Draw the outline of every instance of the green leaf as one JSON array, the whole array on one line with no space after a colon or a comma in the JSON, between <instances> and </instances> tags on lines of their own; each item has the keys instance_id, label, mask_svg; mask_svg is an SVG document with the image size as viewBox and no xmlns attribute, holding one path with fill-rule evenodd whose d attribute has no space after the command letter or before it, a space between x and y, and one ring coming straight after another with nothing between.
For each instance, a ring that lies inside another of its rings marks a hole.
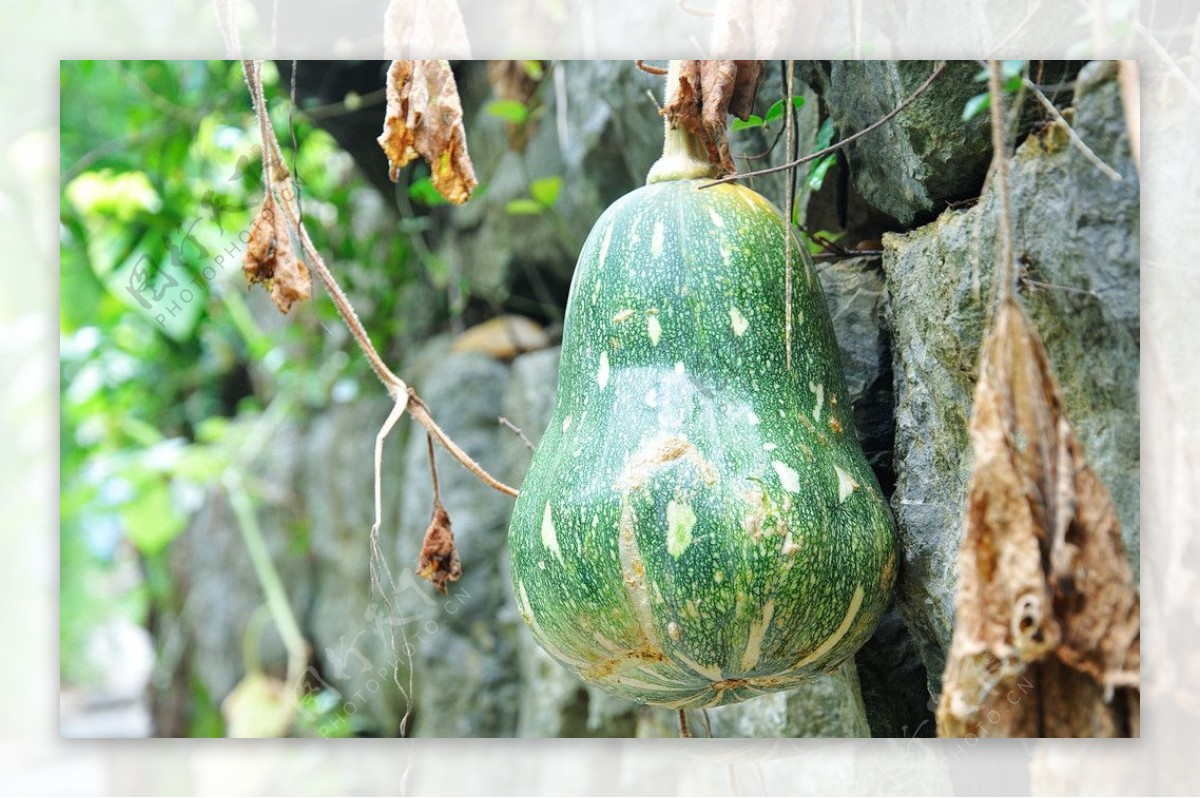
<instances>
[{"instance_id":1,"label":"green leaf","mask_svg":"<svg viewBox=\"0 0 1200 798\"><path fill-rule=\"evenodd\" d=\"M732 125L732 130L736 131L751 128L763 126L763 119L757 115L751 114L746 120L734 119Z\"/></svg>"},{"instance_id":2,"label":"green leaf","mask_svg":"<svg viewBox=\"0 0 1200 798\"><path fill-rule=\"evenodd\" d=\"M544 70L540 60L523 60L522 64L527 76L532 80L537 81L543 80Z\"/></svg>"},{"instance_id":3,"label":"green leaf","mask_svg":"<svg viewBox=\"0 0 1200 798\"><path fill-rule=\"evenodd\" d=\"M121 516L128 539L142 553L149 556L161 552L184 528L184 520L176 511L171 497L168 483L162 480L150 479L138 484L138 496L121 510Z\"/></svg>"},{"instance_id":4,"label":"green leaf","mask_svg":"<svg viewBox=\"0 0 1200 798\"><path fill-rule=\"evenodd\" d=\"M814 255L822 253L826 251L826 247L814 238L802 232L801 237L804 241L809 252ZM814 236L819 236L822 240L834 243L845 234L843 232L839 232L824 230L815 232Z\"/></svg>"},{"instance_id":5,"label":"green leaf","mask_svg":"<svg viewBox=\"0 0 1200 798\"><path fill-rule=\"evenodd\" d=\"M763 118L763 124L768 124L777 119L783 116L783 110L784 100L780 99L771 106ZM799 109L804 105L805 99L803 96L793 96L792 101L794 109Z\"/></svg>"},{"instance_id":6,"label":"green leaf","mask_svg":"<svg viewBox=\"0 0 1200 798\"><path fill-rule=\"evenodd\" d=\"M817 160L811 169L808 180L809 187L814 191L819 191L821 188L826 175L829 169L837 160L836 153L832 153L822 158Z\"/></svg>"},{"instance_id":7,"label":"green leaf","mask_svg":"<svg viewBox=\"0 0 1200 798\"><path fill-rule=\"evenodd\" d=\"M559 194L562 184L562 178L558 176L549 176L534 180L530 183L529 190L530 194L534 200L547 209L553 206Z\"/></svg>"},{"instance_id":8,"label":"green leaf","mask_svg":"<svg viewBox=\"0 0 1200 798\"><path fill-rule=\"evenodd\" d=\"M412 200L428 207L432 207L446 204L447 201L434 186L431 177L426 176L413 182L408 189L408 195Z\"/></svg>"},{"instance_id":9,"label":"green leaf","mask_svg":"<svg viewBox=\"0 0 1200 798\"><path fill-rule=\"evenodd\" d=\"M1003 77L1008 78L1019 76L1024 72L1025 60L1005 60L1001 62L1001 72Z\"/></svg>"},{"instance_id":10,"label":"green leaf","mask_svg":"<svg viewBox=\"0 0 1200 798\"><path fill-rule=\"evenodd\" d=\"M544 206L535 200L530 198L519 198L508 202L505 208L506 213L513 215L539 215L545 210Z\"/></svg>"},{"instance_id":11,"label":"green leaf","mask_svg":"<svg viewBox=\"0 0 1200 798\"><path fill-rule=\"evenodd\" d=\"M824 120L819 130L814 144L813 151L818 151L830 146L833 134L833 119L830 117Z\"/></svg>"},{"instance_id":12,"label":"green leaf","mask_svg":"<svg viewBox=\"0 0 1200 798\"><path fill-rule=\"evenodd\" d=\"M489 102L485 107L485 111L489 114L500 118L514 125L521 125L527 120L529 113L528 108L523 104L513 99L497 99Z\"/></svg>"},{"instance_id":13,"label":"green leaf","mask_svg":"<svg viewBox=\"0 0 1200 798\"><path fill-rule=\"evenodd\" d=\"M979 114L990 108L990 94L987 92L982 92L969 99L965 105L962 115L963 121L969 121Z\"/></svg>"},{"instance_id":14,"label":"green leaf","mask_svg":"<svg viewBox=\"0 0 1200 798\"><path fill-rule=\"evenodd\" d=\"M1006 60L1001 62L1001 74L1003 78L1008 79L1021 76L1024 72L1025 60ZM985 67L977 72L974 76L974 81L980 83L987 82L989 75L989 68ZM1007 84L1005 82L1006 90L1011 91L1013 89L1007 89Z\"/></svg>"},{"instance_id":15,"label":"green leaf","mask_svg":"<svg viewBox=\"0 0 1200 798\"><path fill-rule=\"evenodd\" d=\"M1022 87L1024 80L1022 75L1017 75L1009 78L1003 83L1002 87L1005 92L1011 94L1017 92Z\"/></svg>"}]
</instances>

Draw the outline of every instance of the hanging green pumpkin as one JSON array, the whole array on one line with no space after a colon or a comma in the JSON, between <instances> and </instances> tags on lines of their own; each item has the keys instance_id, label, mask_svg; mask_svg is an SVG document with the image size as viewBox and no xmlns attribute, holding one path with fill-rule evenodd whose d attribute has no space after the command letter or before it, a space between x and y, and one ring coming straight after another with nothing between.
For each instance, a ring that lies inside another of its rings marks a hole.
<instances>
[{"instance_id":1,"label":"hanging green pumpkin","mask_svg":"<svg viewBox=\"0 0 1200 798\"><path fill-rule=\"evenodd\" d=\"M713 172L694 138L668 126L665 152L646 185L615 202L598 220L581 252L567 305L556 408L516 500L509 536L513 587L522 618L545 651L584 680L629 700L673 707L716 706L795 686L849 658L870 636L886 606L895 571L896 547L890 512L855 435L831 321L815 273L797 257L792 302L793 320L791 365L785 353L785 222L765 198L738 184L702 188Z\"/></svg>"}]
</instances>

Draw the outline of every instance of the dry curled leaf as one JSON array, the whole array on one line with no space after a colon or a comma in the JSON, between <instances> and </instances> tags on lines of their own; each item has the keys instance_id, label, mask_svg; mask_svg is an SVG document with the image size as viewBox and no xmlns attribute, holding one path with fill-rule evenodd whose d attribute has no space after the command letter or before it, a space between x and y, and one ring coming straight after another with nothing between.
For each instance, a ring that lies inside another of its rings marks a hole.
<instances>
[{"instance_id":1,"label":"dry curled leaf","mask_svg":"<svg viewBox=\"0 0 1200 798\"><path fill-rule=\"evenodd\" d=\"M251 228L244 261L243 270L250 284L263 283L269 291L270 297L282 313L287 313L296 301L307 299L311 294L311 276L307 268L295 255L287 226L273 196L268 192Z\"/></svg>"},{"instance_id":2,"label":"dry curled leaf","mask_svg":"<svg viewBox=\"0 0 1200 798\"><path fill-rule=\"evenodd\" d=\"M433 516L425 535L418 564L417 574L432 583L442 593L446 593L446 582L457 581L461 575L461 566L452 531L450 518L440 500L435 500Z\"/></svg>"},{"instance_id":3,"label":"dry curled leaf","mask_svg":"<svg viewBox=\"0 0 1200 798\"><path fill-rule=\"evenodd\" d=\"M457 0L391 0L385 12L384 21L384 57L391 59L416 55L425 55L435 53L456 59L472 59L471 50L464 20Z\"/></svg>"},{"instance_id":4,"label":"dry curled leaf","mask_svg":"<svg viewBox=\"0 0 1200 798\"><path fill-rule=\"evenodd\" d=\"M730 153L726 131L726 114L732 114L743 120L749 117L764 71L764 62L751 60L685 60L680 63L679 78L675 85L668 85L667 94L662 113L672 125L683 128L697 136L705 145L711 162L719 166L724 173L735 172Z\"/></svg>"},{"instance_id":5,"label":"dry curled leaf","mask_svg":"<svg viewBox=\"0 0 1200 798\"><path fill-rule=\"evenodd\" d=\"M1110 496L1088 464L1064 414L1060 390L1038 334L1017 302L1003 300L984 343L970 427L974 464L968 495L967 529L960 553L956 624L937 714L940 736L1037 737L1137 736L1139 723L1140 603Z\"/></svg>"},{"instance_id":6,"label":"dry curled leaf","mask_svg":"<svg viewBox=\"0 0 1200 798\"><path fill-rule=\"evenodd\" d=\"M448 61L430 60L395 60L390 66L387 78L387 106L384 129L378 140L389 161L389 176L393 182L398 181L399 171L419 155L430 165L433 186L449 201L460 205L468 199L477 182L467 149L462 109L453 75Z\"/></svg>"}]
</instances>

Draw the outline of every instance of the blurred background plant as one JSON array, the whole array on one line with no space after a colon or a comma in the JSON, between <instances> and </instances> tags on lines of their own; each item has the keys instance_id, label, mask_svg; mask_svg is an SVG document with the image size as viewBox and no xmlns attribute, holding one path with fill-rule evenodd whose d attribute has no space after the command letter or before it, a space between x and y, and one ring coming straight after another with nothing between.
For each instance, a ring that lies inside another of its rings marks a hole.
<instances>
[{"instance_id":1,"label":"blurred background plant","mask_svg":"<svg viewBox=\"0 0 1200 798\"><path fill-rule=\"evenodd\" d=\"M286 319L269 307L262 293L248 293L240 270L244 236L262 198L260 148L239 65L235 62L79 62L61 66L61 574L60 673L64 688L104 686L105 644L118 629L151 629L160 613L177 612L183 595L170 576L165 552L219 476L237 462L238 443L271 403L284 396L302 411L354 398L367 374L324 295ZM368 328L386 342L402 323L392 307L397 286L419 275L405 236L393 235L395 217L334 139L290 108L278 71L268 63L264 78L277 99L271 113L300 179L312 236L354 298ZM207 696L198 695L189 734L220 734L219 717ZM149 661L161 662L171 641L156 637ZM242 486L255 499L265 487L250 477ZM294 529L293 547L305 547L303 528ZM349 110L320 108L325 118Z\"/></svg>"}]
</instances>

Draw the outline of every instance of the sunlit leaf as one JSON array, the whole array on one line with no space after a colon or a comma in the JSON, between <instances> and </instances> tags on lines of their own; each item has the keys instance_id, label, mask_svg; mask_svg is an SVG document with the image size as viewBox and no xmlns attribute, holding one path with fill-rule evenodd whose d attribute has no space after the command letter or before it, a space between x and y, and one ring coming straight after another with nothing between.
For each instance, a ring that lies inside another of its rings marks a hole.
<instances>
[{"instance_id":1,"label":"sunlit leaf","mask_svg":"<svg viewBox=\"0 0 1200 798\"><path fill-rule=\"evenodd\" d=\"M781 118L783 114L784 99L780 99L771 106L763 118L763 124L769 124L775 120ZM802 96L793 96L792 102L794 109L800 109L804 104L806 99Z\"/></svg>"},{"instance_id":2,"label":"sunlit leaf","mask_svg":"<svg viewBox=\"0 0 1200 798\"><path fill-rule=\"evenodd\" d=\"M831 153L816 161L810 171L808 182L809 187L814 191L819 191L822 187L826 174L836 161L837 157L835 153Z\"/></svg>"},{"instance_id":3,"label":"sunlit leaf","mask_svg":"<svg viewBox=\"0 0 1200 798\"><path fill-rule=\"evenodd\" d=\"M423 177L413 182L408 189L408 195L414 201L429 207L447 204L447 200L438 191L434 185L431 177Z\"/></svg>"},{"instance_id":4,"label":"sunlit leaf","mask_svg":"<svg viewBox=\"0 0 1200 798\"><path fill-rule=\"evenodd\" d=\"M529 192L533 199L544 207L548 208L553 206L559 194L562 184L562 178L558 176L549 176L534 180L530 183Z\"/></svg>"},{"instance_id":5,"label":"sunlit leaf","mask_svg":"<svg viewBox=\"0 0 1200 798\"><path fill-rule=\"evenodd\" d=\"M732 122L732 130L736 131L763 126L763 119L757 115L752 114L745 120L735 118Z\"/></svg>"},{"instance_id":6,"label":"sunlit leaf","mask_svg":"<svg viewBox=\"0 0 1200 798\"><path fill-rule=\"evenodd\" d=\"M962 115L963 121L969 121L979 114L989 109L991 100L989 92L984 92L974 96L968 100L964 107Z\"/></svg>"},{"instance_id":7,"label":"sunlit leaf","mask_svg":"<svg viewBox=\"0 0 1200 798\"><path fill-rule=\"evenodd\" d=\"M528 108L520 102L512 99L497 99L488 102L485 108L486 113L504 120L512 124L519 125L525 122L529 113Z\"/></svg>"},{"instance_id":8,"label":"sunlit leaf","mask_svg":"<svg viewBox=\"0 0 1200 798\"><path fill-rule=\"evenodd\" d=\"M536 200L529 198L520 198L509 201L504 208L507 214L514 215L539 215L545 210L544 206Z\"/></svg>"},{"instance_id":9,"label":"sunlit leaf","mask_svg":"<svg viewBox=\"0 0 1200 798\"><path fill-rule=\"evenodd\" d=\"M133 500L123 507L120 514L128 539L143 555L153 555L159 553L182 531L185 521L177 512L170 492L169 485L165 480L150 478L142 481Z\"/></svg>"}]
</instances>

